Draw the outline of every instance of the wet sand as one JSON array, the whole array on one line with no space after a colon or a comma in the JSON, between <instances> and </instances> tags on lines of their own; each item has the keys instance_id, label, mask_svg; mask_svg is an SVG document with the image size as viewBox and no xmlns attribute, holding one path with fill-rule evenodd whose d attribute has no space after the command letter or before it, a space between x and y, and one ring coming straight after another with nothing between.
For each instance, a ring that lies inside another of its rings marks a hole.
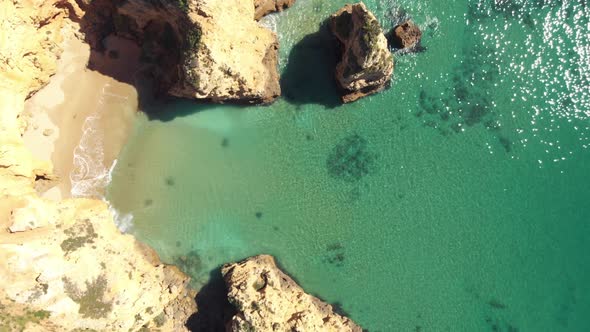
<instances>
[{"instance_id":1,"label":"wet sand","mask_svg":"<svg viewBox=\"0 0 590 332\"><path fill-rule=\"evenodd\" d=\"M92 53L87 44L75 37L72 31L64 30L64 51L58 63L57 74L52 77L50 83L26 102L24 115L28 123L28 127L23 137L27 146L38 159L51 160L54 166L54 174L59 178L41 191L44 197L56 200L73 196L101 197L108 180L108 172L123 146L131 129L138 106L138 98L136 90L132 85L118 81L113 78L86 68ZM104 56L92 54L92 61L106 67L116 68L131 80L138 67L139 50L127 41L110 38L106 40L107 51Z\"/></svg>"}]
</instances>

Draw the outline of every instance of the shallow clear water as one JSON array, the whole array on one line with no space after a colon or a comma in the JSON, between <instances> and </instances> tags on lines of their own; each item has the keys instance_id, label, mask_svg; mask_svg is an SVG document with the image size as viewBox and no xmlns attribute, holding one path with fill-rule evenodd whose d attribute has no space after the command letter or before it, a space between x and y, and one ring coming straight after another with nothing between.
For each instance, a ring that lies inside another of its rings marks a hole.
<instances>
[{"instance_id":1,"label":"shallow clear water","mask_svg":"<svg viewBox=\"0 0 590 332\"><path fill-rule=\"evenodd\" d=\"M201 286L218 265L260 253L275 254L283 268L307 290L336 305L369 331L590 331L590 225L590 153L587 149L590 131L590 8L585 1L459 1L449 2L409 1L365 1L387 29L408 14L423 28L425 52L396 55L396 68L390 90L349 105L338 105L331 78L332 50L320 23L346 2L340 1L299 0L294 7L264 23L276 27L280 37L283 98L269 107L213 106L179 102L158 106L151 119L141 116L113 174L107 197L120 212L134 214L132 233L158 250L165 261L181 263Z\"/></svg>"}]
</instances>

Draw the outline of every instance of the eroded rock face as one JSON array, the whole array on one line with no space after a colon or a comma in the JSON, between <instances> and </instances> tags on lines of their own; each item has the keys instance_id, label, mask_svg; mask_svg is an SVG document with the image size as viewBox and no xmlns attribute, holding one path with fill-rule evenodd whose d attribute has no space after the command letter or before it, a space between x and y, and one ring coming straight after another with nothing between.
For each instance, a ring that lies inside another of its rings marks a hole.
<instances>
[{"instance_id":1,"label":"eroded rock face","mask_svg":"<svg viewBox=\"0 0 590 332\"><path fill-rule=\"evenodd\" d=\"M287 8L292 6L295 2L295 0L254 0L255 12L255 19L258 20L268 14L273 12L280 11Z\"/></svg>"},{"instance_id":2,"label":"eroded rock face","mask_svg":"<svg viewBox=\"0 0 590 332\"><path fill-rule=\"evenodd\" d=\"M153 0L128 0L117 6L113 15L116 34L136 40L142 47L142 58L148 63L153 64L153 73L159 85L159 90L175 96L194 99L201 99L214 102L270 103L280 95L280 88L278 70L278 38L273 32L261 26L254 20L255 8L253 0L195 0L179 1ZM284 4L271 1L267 3L259 2L265 12L271 5L282 8Z\"/></svg>"},{"instance_id":3,"label":"eroded rock face","mask_svg":"<svg viewBox=\"0 0 590 332\"><path fill-rule=\"evenodd\" d=\"M76 3L57 0L0 1L0 142L0 285L0 326L10 331L65 331L91 329L105 331L136 331L143 327L152 328L160 327L165 331L183 330L187 319L195 310L194 295L187 285L188 278L176 268L162 264L153 252L128 235L121 234L114 224L113 216L104 201L80 199L57 201L40 198L34 188L35 180L52 177L52 166L49 161L35 160L24 144L21 134L27 124L22 114L26 98L45 85L56 70L56 62L61 53L62 30L74 28L68 17L85 15Z\"/></svg>"},{"instance_id":4,"label":"eroded rock face","mask_svg":"<svg viewBox=\"0 0 590 332\"><path fill-rule=\"evenodd\" d=\"M225 265L221 270L228 289L228 298L238 311L226 328L230 331L350 331L361 332L361 328L348 318L334 313L331 306L310 295L306 294L289 276L285 274L277 267L273 258L267 254L253 257L237 263Z\"/></svg>"},{"instance_id":5,"label":"eroded rock face","mask_svg":"<svg viewBox=\"0 0 590 332\"><path fill-rule=\"evenodd\" d=\"M411 48L417 46L421 39L422 33L419 27L412 21L408 20L399 25L395 27L391 33L392 42L396 48L405 48L403 49Z\"/></svg>"},{"instance_id":6,"label":"eroded rock face","mask_svg":"<svg viewBox=\"0 0 590 332\"><path fill-rule=\"evenodd\" d=\"M383 90L390 81L394 66L393 57L388 48L386 39L378 21L362 2L351 5L347 5L331 16L330 24L331 30L342 45L342 60L336 67L336 79L343 91L342 101L346 103L354 101L360 98Z\"/></svg>"}]
</instances>

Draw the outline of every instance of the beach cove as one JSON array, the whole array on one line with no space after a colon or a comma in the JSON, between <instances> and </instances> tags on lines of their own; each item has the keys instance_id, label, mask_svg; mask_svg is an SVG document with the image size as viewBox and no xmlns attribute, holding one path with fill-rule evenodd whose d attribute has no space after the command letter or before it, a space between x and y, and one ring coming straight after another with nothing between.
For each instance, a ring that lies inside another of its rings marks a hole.
<instances>
[{"instance_id":1,"label":"beach cove","mask_svg":"<svg viewBox=\"0 0 590 332\"><path fill-rule=\"evenodd\" d=\"M396 67L390 89L348 105L340 105L331 81L332 50L320 25L345 2L298 1L291 9L262 21L279 32L282 99L267 107L197 105L181 101L156 106L140 115L116 166L106 196L121 213L134 215L130 232L156 249L165 262L179 264L198 287L215 278L219 265L261 253L273 254L284 269L305 289L332 304L369 331L416 330L454 331L517 330L583 331L588 328L584 314L590 310L589 292L588 221L588 108L588 9L576 2L551 2L540 6L521 2L505 6L485 1L459 1L452 4L434 4L417 1L366 1L387 31L407 14L422 27L424 52L395 55Z\"/></svg>"}]
</instances>

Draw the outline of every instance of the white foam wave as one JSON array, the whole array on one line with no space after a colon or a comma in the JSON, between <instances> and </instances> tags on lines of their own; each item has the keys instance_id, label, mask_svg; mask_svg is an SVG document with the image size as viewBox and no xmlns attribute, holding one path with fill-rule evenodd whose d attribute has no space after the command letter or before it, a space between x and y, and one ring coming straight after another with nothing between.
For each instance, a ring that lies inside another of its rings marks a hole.
<instances>
[{"instance_id":1,"label":"white foam wave","mask_svg":"<svg viewBox=\"0 0 590 332\"><path fill-rule=\"evenodd\" d=\"M272 13L267 15L259 20L259 24L268 29L272 31L276 34L278 33L277 26L278 20L280 13Z\"/></svg>"},{"instance_id":2,"label":"white foam wave","mask_svg":"<svg viewBox=\"0 0 590 332\"><path fill-rule=\"evenodd\" d=\"M73 169L69 176L71 184L71 193L73 197L85 197L102 198L101 190L105 188L108 183L109 177L109 172L104 165L104 157L103 134L99 127L100 125L100 114L95 114L86 118L82 128L83 132L80 142L74 151L73 165Z\"/></svg>"},{"instance_id":3,"label":"white foam wave","mask_svg":"<svg viewBox=\"0 0 590 332\"><path fill-rule=\"evenodd\" d=\"M120 95L111 91L111 85L107 83L102 88L100 96L93 112L86 118L82 127L82 134L79 142L74 150L73 165L73 169L69 176L71 184L71 195L74 197L81 197L101 199L107 203L112 214L116 225L121 232L129 232L133 226L133 216L131 213L123 214L118 211L108 202L104 196L104 191L112 179L112 174L117 162L116 158L107 168L105 158L104 149L105 129L102 124L102 119L104 111L118 102L125 102L129 97Z\"/></svg>"},{"instance_id":4,"label":"white foam wave","mask_svg":"<svg viewBox=\"0 0 590 332\"><path fill-rule=\"evenodd\" d=\"M124 233L129 232L133 227L133 219L134 217L132 213L128 213L124 214L121 213L111 205L109 203L109 210L113 216L113 217L115 224L120 231Z\"/></svg>"},{"instance_id":5,"label":"white foam wave","mask_svg":"<svg viewBox=\"0 0 590 332\"><path fill-rule=\"evenodd\" d=\"M125 101L128 97L119 95L110 91L111 85L107 83L103 87L98 101L93 112L86 118L82 127L82 134L79 143L74 149L73 164L73 169L69 176L71 187L71 196L76 197L103 198L104 190L111 180L111 173L114 166L115 162L107 167L105 160L104 150L105 128L102 128L101 122L104 110L115 102Z\"/></svg>"}]
</instances>

